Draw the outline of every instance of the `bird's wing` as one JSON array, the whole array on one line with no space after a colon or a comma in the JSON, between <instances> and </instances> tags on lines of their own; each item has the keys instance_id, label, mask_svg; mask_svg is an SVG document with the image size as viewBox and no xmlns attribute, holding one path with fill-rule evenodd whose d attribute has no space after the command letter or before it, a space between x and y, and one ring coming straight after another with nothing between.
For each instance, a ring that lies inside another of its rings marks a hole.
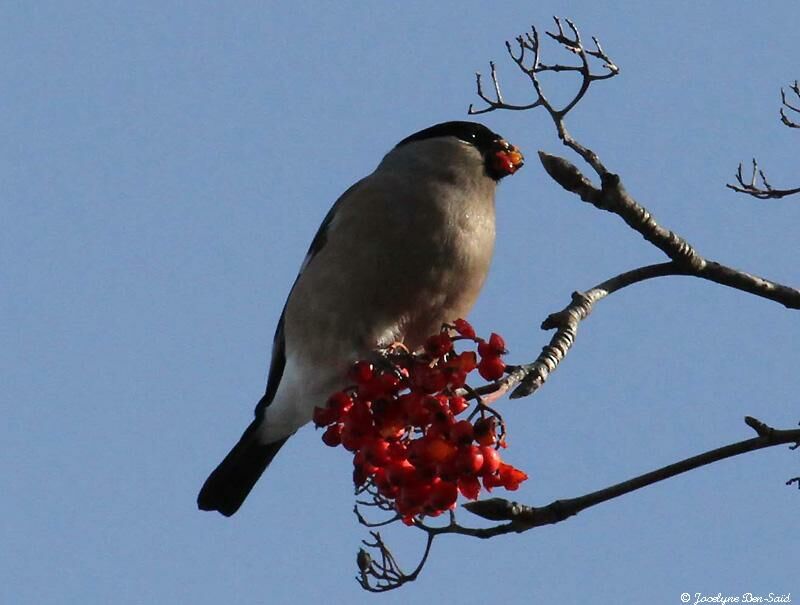
<instances>
[{"instance_id":1,"label":"bird's wing","mask_svg":"<svg viewBox=\"0 0 800 605\"><path fill-rule=\"evenodd\" d=\"M353 185L343 193L330 209L325 217L313 239L288 296L277 325L273 341L273 345L266 391L256 407L255 412L256 417L260 417L272 401L277 391L284 371L286 360L286 347L284 331L284 324L286 307L297 282L304 271L326 243L329 229L338 209L345 201L351 195L358 189L365 179L362 179Z\"/></svg>"}]
</instances>

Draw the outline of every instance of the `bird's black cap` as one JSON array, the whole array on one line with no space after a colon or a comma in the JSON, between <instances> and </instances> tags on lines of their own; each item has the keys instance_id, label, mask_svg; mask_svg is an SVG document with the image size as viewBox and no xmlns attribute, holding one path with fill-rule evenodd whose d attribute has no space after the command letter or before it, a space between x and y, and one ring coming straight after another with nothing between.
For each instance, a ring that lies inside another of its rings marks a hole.
<instances>
[{"instance_id":1,"label":"bird's black cap","mask_svg":"<svg viewBox=\"0 0 800 605\"><path fill-rule=\"evenodd\" d=\"M420 131L402 140L394 149L400 148L410 143L445 137L454 137L474 146L484 158L484 164L487 176L497 181L513 173L523 165L523 156L517 149L509 144L499 135L480 123L463 121L451 121L435 125Z\"/></svg>"},{"instance_id":2,"label":"bird's black cap","mask_svg":"<svg viewBox=\"0 0 800 605\"><path fill-rule=\"evenodd\" d=\"M486 153L491 150L493 143L503 138L480 123L465 121L451 121L438 124L425 129L411 135L400 142L395 146L398 148L410 143L433 138L452 136L474 145L481 153Z\"/></svg>"}]
</instances>

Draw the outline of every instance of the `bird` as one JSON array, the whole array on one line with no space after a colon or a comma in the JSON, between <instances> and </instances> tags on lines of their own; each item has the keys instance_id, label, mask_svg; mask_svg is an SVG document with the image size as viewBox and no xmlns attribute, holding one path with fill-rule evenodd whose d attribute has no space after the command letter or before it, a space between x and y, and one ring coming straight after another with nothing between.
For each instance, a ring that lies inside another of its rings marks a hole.
<instances>
[{"instance_id":1,"label":"bird","mask_svg":"<svg viewBox=\"0 0 800 605\"><path fill-rule=\"evenodd\" d=\"M447 121L421 130L396 143L373 172L347 189L331 207L310 245L276 327L265 394L255 407L255 417L234 447L206 480L197 498L198 509L234 515L279 450L296 431L311 420L315 406L323 406L331 394L348 386L347 373L354 362L401 342L410 351L422 346L428 336L439 332L443 324L467 315L484 284L493 254L495 238L495 191L498 181L520 169L525 159L517 148L479 122Z\"/></svg>"}]
</instances>

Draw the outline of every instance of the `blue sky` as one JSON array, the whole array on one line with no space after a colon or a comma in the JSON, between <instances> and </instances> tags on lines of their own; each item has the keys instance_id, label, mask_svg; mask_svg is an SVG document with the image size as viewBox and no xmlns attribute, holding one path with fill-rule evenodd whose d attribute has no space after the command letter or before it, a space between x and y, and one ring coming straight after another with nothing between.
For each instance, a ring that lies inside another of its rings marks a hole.
<instances>
[{"instance_id":1,"label":"blue sky","mask_svg":"<svg viewBox=\"0 0 800 605\"><path fill-rule=\"evenodd\" d=\"M263 389L273 327L312 235L333 200L405 135L440 121L463 118L474 97L474 73L495 58L509 97L528 92L504 55L503 41L557 14L573 18L587 36L597 34L623 73L595 87L567 122L575 137L596 150L637 199L711 258L790 284L800 284L797 237L800 199L760 202L725 190L737 163L757 154L776 186L797 185L797 135L778 123L779 88L798 78L796 32L800 9L796 2L509 2L304 3L4 2L0 8L0 172L3 236L0 242L2 397L0 501L0 600L7 603L202 603L421 602L435 598L462 603L679 602L680 593L797 594L798 493L783 482L798 473L798 456L780 447L723 462L586 511L563 524L484 542L452 535L438 540L420 580L388 596L370 597L353 580L358 541L367 534L351 513L350 461L343 452L328 450L308 427L283 449L240 512L230 519L195 510L196 491L248 422ZM673 277L632 287L602 302L581 329L575 349L536 397L500 404L511 431L507 458L532 476L513 497L535 505L578 495L752 434L741 420L746 413L783 428L798 422L797 315L773 303L692 279ZM498 191L498 244L492 274L471 317L479 332L504 334L514 362L531 361L548 339L538 323L569 300L569 294L634 266L661 261L660 255L614 217L586 206L551 183L535 160L537 149L565 155L543 113L484 115L483 121L527 152L529 164ZM399 526L385 536L410 568L424 544L417 532ZM547 81L553 96L568 94L569 78Z\"/></svg>"}]
</instances>

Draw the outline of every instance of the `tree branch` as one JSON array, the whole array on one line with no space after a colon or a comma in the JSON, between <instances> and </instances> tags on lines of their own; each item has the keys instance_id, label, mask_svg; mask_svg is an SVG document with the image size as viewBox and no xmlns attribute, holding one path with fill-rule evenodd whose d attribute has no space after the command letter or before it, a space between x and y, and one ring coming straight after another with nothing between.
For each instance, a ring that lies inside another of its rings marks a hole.
<instances>
[{"instance_id":1,"label":"tree branch","mask_svg":"<svg viewBox=\"0 0 800 605\"><path fill-rule=\"evenodd\" d=\"M560 499L540 507L529 506L501 498L494 498L466 503L462 506L472 513L487 520L506 522L486 528L467 527L456 523L454 512L450 512L448 525L432 526L417 518L413 525L426 534L426 545L420 562L412 573L404 573L378 532L371 531L372 541L363 541L364 546L376 552L376 558L363 548L358 553L357 560L359 575L356 579L364 589L373 592L387 592L416 579L424 566L435 538L444 534L456 534L482 539L513 533L521 533L537 527L559 523L589 508L689 471L735 456L783 444L794 444L790 449L800 448L800 429L775 429L748 415L743 421L757 433L757 437L723 446L657 469L622 482L575 498ZM800 484L800 477L787 480L786 485Z\"/></svg>"},{"instance_id":2,"label":"tree branch","mask_svg":"<svg viewBox=\"0 0 800 605\"><path fill-rule=\"evenodd\" d=\"M758 199L777 199L798 193L800 192L800 187L792 189L775 189L769 183L763 170L759 169L756 158L752 158L752 172L750 180L745 182L743 175L743 167L741 162L739 163L735 177L738 185L726 184L726 187L740 193L744 193L749 195Z\"/></svg>"},{"instance_id":3,"label":"tree branch","mask_svg":"<svg viewBox=\"0 0 800 605\"><path fill-rule=\"evenodd\" d=\"M487 106L477 111L471 103L467 112L471 115L482 114L497 110L523 110L543 107L552 118L557 127L559 138L597 170L602 170L602 166L592 151L584 147L570 136L562 120L580 101L594 82L611 78L619 74L619 68L604 51L596 37L591 37L596 48L590 50L584 47L580 33L574 23L569 20L565 20L571 32L570 36L565 34L561 19L554 17L557 32L546 32L546 35L556 42L565 50L579 58L580 65L568 65L560 64L546 65L541 62L541 46L537 29L532 27L531 32L516 37L516 52L509 41L505 44L507 52L522 73L529 78L535 93L535 98L531 103L520 105L508 104L502 96L494 62L490 62L491 76L496 98L492 99L483 93L480 73L476 73L477 85L477 93ZM561 72L564 71L574 72L580 76L580 85L572 98L560 109L555 107L544 94L539 75L544 72ZM593 71L592 64L601 62L601 73Z\"/></svg>"},{"instance_id":4,"label":"tree branch","mask_svg":"<svg viewBox=\"0 0 800 605\"><path fill-rule=\"evenodd\" d=\"M380 533L371 531L372 541L362 540L363 545L373 550L377 549L379 560L374 559L367 550L361 548L357 556L357 565L359 569L359 575L355 578L366 591L379 593L395 589L407 583L415 580L426 563L435 535L429 533L423 555L418 565L412 572L407 574L402 571L393 555L382 539Z\"/></svg>"},{"instance_id":5,"label":"tree branch","mask_svg":"<svg viewBox=\"0 0 800 605\"><path fill-rule=\"evenodd\" d=\"M661 226L647 209L636 201L625 189L620 177L608 170L595 152L583 146L568 133L564 119L567 114L585 94L594 81L615 76L620 71L595 40L598 51L584 50L579 32L571 21L566 21L572 32L571 36L565 35L560 19L556 18L557 32L547 34L565 49L581 58L581 66L545 65L541 63L539 36L534 27L532 33L516 37L519 50L515 55L510 43L506 43L508 53L521 71L530 79L536 95L535 101L527 106L511 105L505 102L500 91L495 64L491 64L491 78L496 92L495 99L490 99L483 93L478 75L478 93L488 107L477 111L470 106L470 113L482 113L502 109L516 110L541 106L547 111L563 144L577 153L596 173L602 183L599 188L568 160L539 151L540 160L548 174L563 187L599 209L616 214L645 239L659 249L672 261L655 270L651 267L643 267L645 278L638 275L627 284L623 280L617 289L654 277L669 275L684 275L697 277L777 302L791 309L800 309L800 290L765 279L705 258L690 244L675 232ZM611 293L598 286L586 293L575 293L571 304L559 313L551 315L542 325L543 329L557 328L557 332L534 362L515 367L507 377L481 390L481 394L495 392L493 399L514 388L510 398L519 398L533 393L565 357L573 343L578 323L588 315L594 303ZM548 101L537 75L544 71L567 71L577 71L582 76L581 85L571 101L558 110ZM601 59L607 72L601 75L592 74L589 58ZM529 67L526 63L526 51L534 54ZM774 198L777 190L770 189Z\"/></svg>"},{"instance_id":6,"label":"tree branch","mask_svg":"<svg viewBox=\"0 0 800 605\"><path fill-rule=\"evenodd\" d=\"M540 327L545 330L556 329L556 332L539 356L533 363L513 367L507 376L502 380L504 392L516 387L510 396L511 399L521 398L532 393L541 386L570 350L575 340L579 324L583 320L590 314L595 304L613 292L633 284L650 279L670 275L685 275L687 271L674 262L660 264L640 267L613 277L593 287L585 292L574 292L570 303L564 309L548 316Z\"/></svg>"},{"instance_id":7,"label":"tree branch","mask_svg":"<svg viewBox=\"0 0 800 605\"><path fill-rule=\"evenodd\" d=\"M727 188L737 192L746 194L759 199L778 199L795 194L800 192L800 187L788 189L775 189L769 183L763 170L759 169L756 158L752 158L752 172L749 180L745 181L743 174L743 167L740 161L735 176L737 184L726 184ZM785 90L781 87L781 98L782 106L779 111L781 122L786 126L792 128L800 128L800 123L794 121L788 117L790 111L794 114L800 114L800 108L789 102ZM797 80L789 88L800 100L800 85Z\"/></svg>"},{"instance_id":8,"label":"tree branch","mask_svg":"<svg viewBox=\"0 0 800 605\"><path fill-rule=\"evenodd\" d=\"M565 159L540 152L539 156L548 174L563 187L598 208L620 216L626 224L670 258L671 262L639 268L619 275L596 286L585 293L574 293L570 304L561 311L549 316L542 325L542 329L557 329L556 333L534 362L517 367L501 382L504 392L520 384L511 394L511 398L524 397L534 392L565 357L573 343L578 324L589 315L595 303L614 291L645 280L670 275L693 276L777 302L791 309L800 309L800 290L747 273L707 259L700 255L694 247L676 233L659 225L651 213L627 193L619 177L605 169L596 154L592 154L601 170L602 187L598 189L577 167Z\"/></svg>"},{"instance_id":9,"label":"tree branch","mask_svg":"<svg viewBox=\"0 0 800 605\"><path fill-rule=\"evenodd\" d=\"M624 495L655 483L724 459L750 452L787 443L800 444L800 429L777 430L754 418L747 416L744 422L756 431L758 436L754 438L730 444L683 460L594 492L579 497L555 501L546 506L538 507L526 506L500 498L496 498L464 504L464 508L481 517L495 521L506 520L510 523L492 528L492 535L525 531L534 527L560 522L588 508Z\"/></svg>"}]
</instances>

